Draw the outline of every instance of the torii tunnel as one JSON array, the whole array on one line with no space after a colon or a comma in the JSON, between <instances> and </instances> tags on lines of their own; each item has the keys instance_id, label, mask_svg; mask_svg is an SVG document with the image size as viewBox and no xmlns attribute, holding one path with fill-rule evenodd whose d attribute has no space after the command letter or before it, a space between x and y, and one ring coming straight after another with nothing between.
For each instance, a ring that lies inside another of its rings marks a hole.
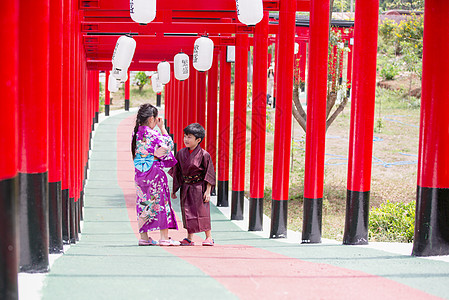
<instances>
[{"instance_id":1,"label":"torii tunnel","mask_svg":"<svg viewBox=\"0 0 449 300\"><path fill-rule=\"evenodd\" d=\"M276 100L272 194L271 238L286 237L290 165L294 55L295 40L301 44L302 74L307 65L307 115L304 217L302 243L320 243L323 191L329 25L329 0L283 0L263 1L265 18L255 26L247 26L238 21L235 1L183 0L158 0L156 19L147 25L135 23L130 17L128 0L8 0L0 3L0 38L4 42L0 50L2 62L0 85L3 95L3 115L0 119L0 289L7 299L17 298L17 272L48 272L48 254L62 252L64 243L77 243L82 218L83 190L89 163L90 138L99 113L99 71L111 71L111 58L117 38L128 33L137 41L137 47L129 70L155 71L158 63L164 60L172 62L174 55L182 51L192 57L194 40L205 33L214 41L213 67L207 72L197 72L192 67L189 79L184 81L172 79L165 87L164 100L166 124L178 148L182 147L182 128L194 121L206 127L206 148L212 156L217 172L218 206L228 206L231 198L231 219L238 220L243 218L245 150L251 147L249 231L262 230L265 158L266 98L269 42L276 41ZM449 24L449 2L445 0L425 0L425 19L420 141L417 183L417 207L413 256L449 255L449 120L449 91L446 87L449 77L449 55ZM349 245L367 244L368 240L368 219L373 137L379 0L356 0L353 53L348 67L352 85L346 220L343 243ZM253 84L250 145L246 145L248 47L253 47ZM227 46L235 46L234 119L231 126L231 63L227 58ZM296 25L296 11L310 12L310 26L305 29ZM230 162L230 133L233 129L233 158ZM278 21L269 18L269 11L279 13ZM125 98L129 100L129 83L128 79ZM106 106L109 95L106 91ZM232 186L228 185L231 175Z\"/></svg>"}]
</instances>

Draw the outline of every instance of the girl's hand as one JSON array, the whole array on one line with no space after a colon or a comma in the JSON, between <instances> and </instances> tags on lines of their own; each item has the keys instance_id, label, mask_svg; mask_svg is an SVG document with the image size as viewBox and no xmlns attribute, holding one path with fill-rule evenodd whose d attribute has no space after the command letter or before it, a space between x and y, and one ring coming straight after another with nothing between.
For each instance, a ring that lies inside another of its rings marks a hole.
<instances>
[{"instance_id":1,"label":"girl's hand","mask_svg":"<svg viewBox=\"0 0 449 300\"><path fill-rule=\"evenodd\" d=\"M156 121L157 126L160 128L161 132L163 135L167 135L168 134L165 128L163 119L161 118L157 118Z\"/></svg>"},{"instance_id":2,"label":"girl's hand","mask_svg":"<svg viewBox=\"0 0 449 300\"><path fill-rule=\"evenodd\" d=\"M168 151L168 149L163 147L161 147L157 148L154 152L154 155L155 157L160 158L166 155Z\"/></svg>"},{"instance_id":3,"label":"girl's hand","mask_svg":"<svg viewBox=\"0 0 449 300\"><path fill-rule=\"evenodd\" d=\"M205 203L211 202L210 201L210 193L205 192L203 198Z\"/></svg>"},{"instance_id":4,"label":"girl's hand","mask_svg":"<svg viewBox=\"0 0 449 300\"><path fill-rule=\"evenodd\" d=\"M171 197L172 199L176 199L177 197L175 193L171 193Z\"/></svg>"}]
</instances>

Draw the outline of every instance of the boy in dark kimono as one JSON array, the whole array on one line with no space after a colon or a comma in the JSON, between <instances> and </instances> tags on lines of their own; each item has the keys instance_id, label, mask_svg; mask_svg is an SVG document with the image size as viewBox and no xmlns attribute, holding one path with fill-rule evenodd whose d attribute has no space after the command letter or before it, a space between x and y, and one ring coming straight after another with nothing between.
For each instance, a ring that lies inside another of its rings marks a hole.
<instances>
[{"instance_id":1,"label":"boy in dark kimono","mask_svg":"<svg viewBox=\"0 0 449 300\"><path fill-rule=\"evenodd\" d=\"M202 244L204 246L214 246L214 241L211 236L210 205L209 207L211 188L215 185L216 179L213 164L209 153L203 149L199 145L205 136L205 130L199 123L193 123L184 128L184 143L186 147L180 150L176 156L177 164L170 169L169 173L173 178L173 182L172 199L176 198L176 193L180 188L180 201L184 228L187 229L188 235L181 243L181 245L188 246L194 246L192 239L194 233L205 232L206 238Z\"/></svg>"}]
</instances>

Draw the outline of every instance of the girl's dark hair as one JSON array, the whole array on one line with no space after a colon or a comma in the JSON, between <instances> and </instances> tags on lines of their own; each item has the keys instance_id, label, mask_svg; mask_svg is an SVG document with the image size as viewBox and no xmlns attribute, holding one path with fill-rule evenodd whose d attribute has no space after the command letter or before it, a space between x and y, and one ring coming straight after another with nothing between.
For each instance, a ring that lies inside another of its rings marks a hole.
<instances>
[{"instance_id":1,"label":"girl's dark hair","mask_svg":"<svg viewBox=\"0 0 449 300\"><path fill-rule=\"evenodd\" d=\"M135 127L134 128L134 133L131 145L131 149L133 157L134 159L135 155L136 145L137 134L139 127L140 126L144 125L148 120L151 117L157 118L158 112L157 108L152 105L147 103L148 104L143 104L141 105L137 114Z\"/></svg>"},{"instance_id":2,"label":"girl's dark hair","mask_svg":"<svg viewBox=\"0 0 449 300\"><path fill-rule=\"evenodd\" d=\"M191 134L197 138L197 139L200 138L202 142L205 136L205 129L198 123L193 123L184 128L184 130L183 130L186 135Z\"/></svg>"}]
</instances>

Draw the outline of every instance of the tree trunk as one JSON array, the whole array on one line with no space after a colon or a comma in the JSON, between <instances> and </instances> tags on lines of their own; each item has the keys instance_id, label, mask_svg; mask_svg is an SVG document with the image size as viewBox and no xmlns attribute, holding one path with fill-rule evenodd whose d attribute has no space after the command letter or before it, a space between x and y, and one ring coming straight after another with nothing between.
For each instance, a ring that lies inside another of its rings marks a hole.
<instances>
[{"instance_id":1,"label":"tree trunk","mask_svg":"<svg viewBox=\"0 0 449 300\"><path fill-rule=\"evenodd\" d=\"M329 20L330 22L329 23L331 27L332 21L331 23L332 19L332 15L333 11L334 0L330 0L330 11Z\"/></svg>"},{"instance_id":2,"label":"tree trunk","mask_svg":"<svg viewBox=\"0 0 449 300\"><path fill-rule=\"evenodd\" d=\"M327 96L326 114L326 118L328 118L330 113L336 102L337 96L336 92L330 91Z\"/></svg>"},{"instance_id":3,"label":"tree trunk","mask_svg":"<svg viewBox=\"0 0 449 300\"><path fill-rule=\"evenodd\" d=\"M295 83L293 88L293 101L294 105L292 108L293 115L296 120L303 130L306 131L306 114L303 108L299 98L299 85Z\"/></svg>"},{"instance_id":4,"label":"tree trunk","mask_svg":"<svg viewBox=\"0 0 449 300\"><path fill-rule=\"evenodd\" d=\"M330 126L341 112L343 111L348 101L348 97L344 97L343 101L342 102L333 113L330 118L327 119L326 124L326 133Z\"/></svg>"}]
</instances>

